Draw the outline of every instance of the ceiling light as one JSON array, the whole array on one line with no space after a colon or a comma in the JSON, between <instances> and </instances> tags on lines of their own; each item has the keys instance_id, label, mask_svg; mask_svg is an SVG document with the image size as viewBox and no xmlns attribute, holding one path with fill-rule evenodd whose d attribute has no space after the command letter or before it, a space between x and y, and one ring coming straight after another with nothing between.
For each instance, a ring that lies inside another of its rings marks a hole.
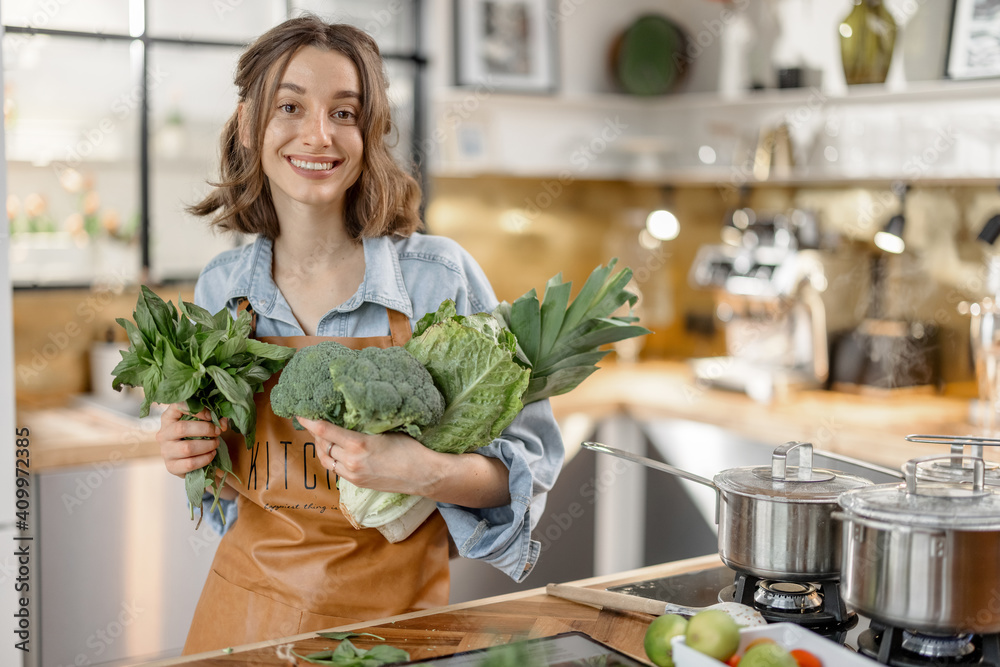
<instances>
[{"instance_id":1,"label":"ceiling light","mask_svg":"<svg viewBox=\"0 0 1000 667\"><path fill-rule=\"evenodd\" d=\"M897 214L891 218L882 231L876 233L874 239L875 245L884 251L895 254L902 253L905 248L905 243L902 237L905 224L905 220L902 214Z\"/></svg>"},{"instance_id":2,"label":"ceiling light","mask_svg":"<svg viewBox=\"0 0 1000 667\"><path fill-rule=\"evenodd\" d=\"M646 229L653 238L663 241L673 240L678 236L680 229L679 221L675 215L669 211L662 209L653 211L649 214L646 220Z\"/></svg>"},{"instance_id":3,"label":"ceiling light","mask_svg":"<svg viewBox=\"0 0 1000 667\"><path fill-rule=\"evenodd\" d=\"M894 182L891 188L899 199L900 207L900 212L891 217L883 229L875 234L874 242L877 247L886 252L896 254L902 253L906 247L903 238L903 233L905 225L905 198L909 188L907 184L900 182Z\"/></svg>"}]
</instances>

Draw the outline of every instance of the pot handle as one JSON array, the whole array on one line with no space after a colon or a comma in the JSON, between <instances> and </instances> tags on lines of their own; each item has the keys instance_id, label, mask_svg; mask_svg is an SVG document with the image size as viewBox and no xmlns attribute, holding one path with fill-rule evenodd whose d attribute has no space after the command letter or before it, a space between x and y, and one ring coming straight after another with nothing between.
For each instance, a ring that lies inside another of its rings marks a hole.
<instances>
[{"instance_id":1,"label":"pot handle","mask_svg":"<svg viewBox=\"0 0 1000 667\"><path fill-rule=\"evenodd\" d=\"M904 466L904 475L907 494L918 494L917 483L917 468L920 463L939 460L963 461L971 460L973 464L973 492L980 493L984 491L985 473L985 463L982 458L966 456L959 454L950 454L946 455L933 455L915 458L907 461Z\"/></svg>"},{"instance_id":2,"label":"pot handle","mask_svg":"<svg viewBox=\"0 0 1000 667\"><path fill-rule=\"evenodd\" d=\"M983 446L1000 446L1000 439L974 436L942 435L912 434L905 436L905 441L929 444L948 444L953 455L960 455L964 453L966 445L971 447L971 456L983 459Z\"/></svg>"},{"instance_id":3,"label":"pot handle","mask_svg":"<svg viewBox=\"0 0 1000 667\"><path fill-rule=\"evenodd\" d=\"M787 480L786 474L787 468L787 457L790 452L797 450L798 454L799 479L811 479L812 475L813 447L812 443L797 441L790 441L779 446L773 451L771 469L772 479L779 481ZM801 475L802 471L806 472L805 476Z\"/></svg>"},{"instance_id":4,"label":"pot handle","mask_svg":"<svg viewBox=\"0 0 1000 667\"><path fill-rule=\"evenodd\" d=\"M595 451L608 454L653 468L709 487L718 492L718 489L712 480L702 477L698 475L650 458L641 456L627 451L611 447L597 442L586 441L581 443L582 447Z\"/></svg>"},{"instance_id":5,"label":"pot handle","mask_svg":"<svg viewBox=\"0 0 1000 667\"><path fill-rule=\"evenodd\" d=\"M849 464L864 468L868 470L897 478L901 480L905 477L901 471L883 466L828 450L820 450L814 449L814 455Z\"/></svg>"}]
</instances>

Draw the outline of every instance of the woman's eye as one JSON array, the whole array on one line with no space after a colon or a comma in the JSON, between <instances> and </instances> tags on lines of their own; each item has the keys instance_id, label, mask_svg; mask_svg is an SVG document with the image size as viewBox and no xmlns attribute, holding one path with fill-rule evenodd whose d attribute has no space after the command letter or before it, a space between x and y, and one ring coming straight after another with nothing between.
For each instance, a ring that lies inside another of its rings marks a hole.
<instances>
[{"instance_id":1,"label":"woman's eye","mask_svg":"<svg viewBox=\"0 0 1000 667\"><path fill-rule=\"evenodd\" d=\"M355 121L357 117L355 113L351 110L341 109L334 112L334 117L339 120L348 121Z\"/></svg>"},{"instance_id":2,"label":"woman's eye","mask_svg":"<svg viewBox=\"0 0 1000 667\"><path fill-rule=\"evenodd\" d=\"M297 108L295 104L290 103L286 103L279 106L279 109L287 113L294 113Z\"/></svg>"}]
</instances>

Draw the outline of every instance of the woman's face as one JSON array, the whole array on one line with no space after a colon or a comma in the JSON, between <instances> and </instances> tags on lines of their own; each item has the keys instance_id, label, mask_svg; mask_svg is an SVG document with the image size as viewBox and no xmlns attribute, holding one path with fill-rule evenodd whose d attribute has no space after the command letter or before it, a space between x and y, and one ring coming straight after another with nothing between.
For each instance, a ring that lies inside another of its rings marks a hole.
<instances>
[{"instance_id":1,"label":"woman's face","mask_svg":"<svg viewBox=\"0 0 1000 667\"><path fill-rule=\"evenodd\" d=\"M270 108L262 148L262 168L270 182L272 197L279 213L293 203L324 208L334 206L343 210L345 194L361 174L363 142L358 120L361 109L361 90L358 72L352 61L339 52L307 46L296 51L286 68Z\"/></svg>"}]
</instances>

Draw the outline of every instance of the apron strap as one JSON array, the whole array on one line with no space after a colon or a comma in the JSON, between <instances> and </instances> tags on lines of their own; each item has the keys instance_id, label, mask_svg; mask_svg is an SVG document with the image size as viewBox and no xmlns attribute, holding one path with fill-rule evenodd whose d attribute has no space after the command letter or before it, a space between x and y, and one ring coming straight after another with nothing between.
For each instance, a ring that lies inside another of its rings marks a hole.
<instances>
[{"instance_id":1,"label":"apron strap","mask_svg":"<svg viewBox=\"0 0 1000 667\"><path fill-rule=\"evenodd\" d=\"M412 331L409 320L406 315L393 309L387 308L391 340L393 346L402 346L409 341L412 335Z\"/></svg>"},{"instance_id":2,"label":"apron strap","mask_svg":"<svg viewBox=\"0 0 1000 667\"><path fill-rule=\"evenodd\" d=\"M255 339L256 335L257 314L253 309L249 301L246 297L241 297L237 305L237 314L247 311L251 313L251 322L250 337Z\"/></svg>"}]
</instances>

